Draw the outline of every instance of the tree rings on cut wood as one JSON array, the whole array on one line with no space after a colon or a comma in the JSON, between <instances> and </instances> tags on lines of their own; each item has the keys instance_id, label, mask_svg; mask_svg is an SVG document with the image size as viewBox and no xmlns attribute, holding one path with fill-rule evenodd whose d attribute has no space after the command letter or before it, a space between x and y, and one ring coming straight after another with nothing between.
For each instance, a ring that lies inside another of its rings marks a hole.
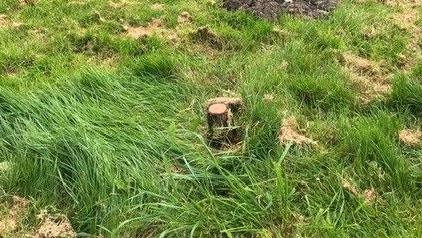
<instances>
[{"instance_id":1,"label":"tree rings on cut wood","mask_svg":"<svg viewBox=\"0 0 422 238\"><path fill-rule=\"evenodd\" d=\"M240 142L240 138L239 127L234 126L233 112L239 112L243 101L239 98L233 98L219 97L208 100L206 110L208 125L208 138L212 147L220 148L228 144L234 144Z\"/></svg>"},{"instance_id":2,"label":"tree rings on cut wood","mask_svg":"<svg viewBox=\"0 0 422 238\"><path fill-rule=\"evenodd\" d=\"M241 98L225 97L216 97L218 98L213 98L209 100L208 101L208 105L219 103L222 103L227 105L231 111L232 112L236 113L236 112L240 111L241 107L243 106L243 102Z\"/></svg>"},{"instance_id":3,"label":"tree rings on cut wood","mask_svg":"<svg viewBox=\"0 0 422 238\"><path fill-rule=\"evenodd\" d=\"M207 111L208 122L209 128L212 130L214 126L215 127L225 127L229 126L229 108L226 104L222 103L213 103L215 104L210 104Z\"/></svg>"}]
</instances>

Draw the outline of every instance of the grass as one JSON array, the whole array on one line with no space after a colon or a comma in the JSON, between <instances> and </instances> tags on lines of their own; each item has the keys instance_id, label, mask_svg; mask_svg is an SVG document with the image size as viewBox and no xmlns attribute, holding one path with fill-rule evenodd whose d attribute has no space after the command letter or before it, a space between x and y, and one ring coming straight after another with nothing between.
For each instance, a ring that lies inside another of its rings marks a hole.
<instances>
[{"instance_id":1,"label":"grass","mask_svg":"<svg viewBox=\"0 0 422 238\"><path fill-rule=\"evenodd\" d=\"M259 19L242 12L227 12L209 1L160 1L164 10L153 10L151 1L131 1L115 6L106 1L41 1L23 6L14 0L0 2L0 14L6 14L10 22L22 22L21 26L0 26L0 162L10 163L12 168L0 173L1 199L5 205L13 194L30 199L33 205L20 229L30 234L37 225L34 215L44 208L66 214L77 233L109 237L419 237L422 233L422 151L420 146L412 147L399 141L398 132L405 128L421 128L422 72L420 52L407 49L418 36L410 29L398 25L390 17L403 12L402 6L388 6L376 1L357 3L345 0L328 19L312 20L291 16L281 16L275 23ZM242 96L246 106L238 122L245 134L240 147L222 151L210 148L205 138L204 104L210 97L234 94ZM391 94L365 104L359 100L360 89L353 84L339 58L344 51L380 63L391 79ZM318 146L279 145L278 136L282 119L294 115L307 135L318 142ZM163 17L166 30L178 33L176 42L156 34L137 41L125 35L122 25L145 26L151 19ZM375 188L377 199L372 203L344 188L344 180L350 181L360 193L369 188ZM213 41L193 38L195 29L207 25L211 29ZM177 15L186 10L194 17L191 24L178 24ZM3 236L16 237L19 233L12 233ZM411 63L403 65L403 56ZM216 39L219 47L212 47Z\"/></svg>"}]
</instances>

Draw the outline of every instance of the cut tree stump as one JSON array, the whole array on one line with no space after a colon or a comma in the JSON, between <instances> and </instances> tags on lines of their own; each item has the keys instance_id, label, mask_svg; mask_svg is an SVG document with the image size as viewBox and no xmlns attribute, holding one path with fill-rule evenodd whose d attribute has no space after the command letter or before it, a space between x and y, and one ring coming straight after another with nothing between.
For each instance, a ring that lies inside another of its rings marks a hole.
<instances>
[{"instance_id":1,"label":"cut tree stump","mask_svg":"<svg viewBox=\"0 0 422 238\"><path fill-rule=\"evenodd\" d=\"M212 104L222 103L227 105L230 110L234 113L238 112L241 108L243 105L242 99L238 98L226 97L216 97L218 98L213 98L209 100L208 101L208 106Z\"/></svg>"},{"instance_id":2,"label":"cut tree stump","mask_svg":"<svg viewBox=\"0 0 422 238\"><path fill-rule=\"evenodd\" d=\"M213 131L214 126L215 127L228 127L229 125L229 109L227 105L223 103L214 103L216 104L211 104L208 106L207 113L208 124L210 131Z\"/></svg>"},{"instance_id":3,"label":"cut tree stump","mask_svg":"<svg viewBox=\"0 0 422 238\"><path fill-rule=\"evenodd\" d=\"M221 97L208 100L206 111L208 124L208 138L212 147L220 148L225 145L229 145L237 143L240 141L240 137L239 128L234 125L233 112L237 112L240 110L242 103L241 99L237 98L229 98Z\"/></svg>"}]
</instances>

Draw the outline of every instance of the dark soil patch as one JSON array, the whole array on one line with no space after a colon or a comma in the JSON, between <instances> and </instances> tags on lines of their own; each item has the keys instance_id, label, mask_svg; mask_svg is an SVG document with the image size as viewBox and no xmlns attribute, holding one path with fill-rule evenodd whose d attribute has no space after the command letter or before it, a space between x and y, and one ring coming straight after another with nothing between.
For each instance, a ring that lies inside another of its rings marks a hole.
<instances>
[{"instance_id":1,"label":"dark soil patch","mask_svg":"<svg viewBox=\"0 0 422 238\"><path fill-rule=\"evenodd\" d=\"M254 14L259 17L270 19L274 19L278 17L281 13L287 13L303 15L315 18L328 15L338 4L339 0L224 0L222 6L228 10L245 10Z\"/></svg>"}]
</instances>

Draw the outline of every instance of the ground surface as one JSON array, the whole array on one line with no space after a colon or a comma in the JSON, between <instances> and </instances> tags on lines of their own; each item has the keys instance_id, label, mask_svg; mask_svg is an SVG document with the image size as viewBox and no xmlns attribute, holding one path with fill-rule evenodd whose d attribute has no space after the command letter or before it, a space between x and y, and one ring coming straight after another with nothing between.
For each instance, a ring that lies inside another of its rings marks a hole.
<instances>
[{"instance_id":1,"label":"ground surface","mask_svg":"<svg viewBox=\"0 0 422 238\"><path fill-rule=\"evenodd\" d=\"M289 237L422 237L422 118L421 1L344 0L328 17L315 20L283 15L271 22L241 11L225 11L222 1L199 0L135 1L2 0L0 7L0 237L93 235L103 237ZM244 134L241 143L216 150L208 146L204 108L208 99L218 96L242 97L244 107L234 120Z\"/></svg>"},{"instance_id":2,"label":"ground surface","mask_svg":"<svg viewBox=\"0 0 422 238\"><path fill-rule=\"evenodd\" d=\"M337 6L338 2L337 0L223 0L223 7L229 10L244 10L252 13L259 17L270 19L275 19L281 15L287 13L294 14L311 17L313 18L326 16Z\"/></svg>"}]
</instances>

